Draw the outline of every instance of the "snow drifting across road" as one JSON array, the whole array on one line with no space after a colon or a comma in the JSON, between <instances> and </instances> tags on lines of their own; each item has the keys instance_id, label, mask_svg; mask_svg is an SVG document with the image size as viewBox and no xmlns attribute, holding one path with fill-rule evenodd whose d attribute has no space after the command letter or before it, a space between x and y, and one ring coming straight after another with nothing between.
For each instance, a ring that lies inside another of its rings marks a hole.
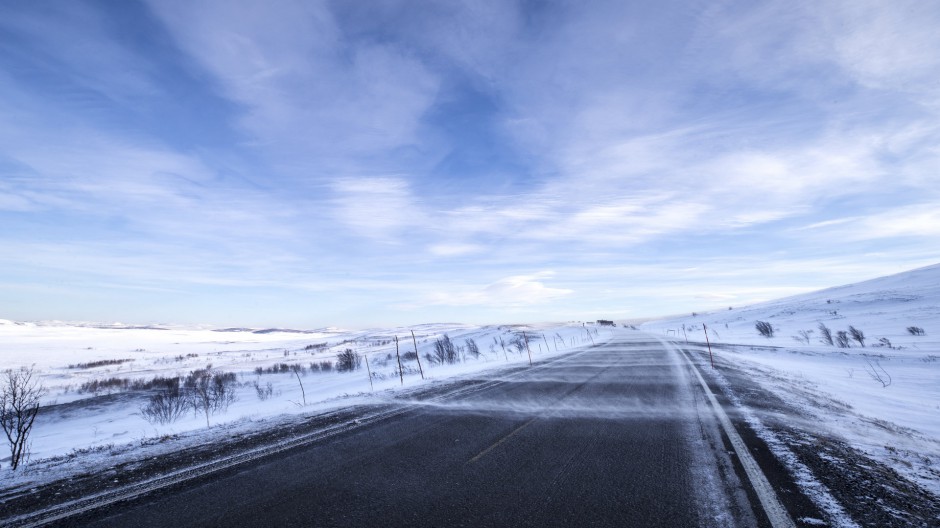
<instances>
[{"instance_id":1,"label":"snow drifting across road","mask_svg":"<svg viewBox=\"0 0 940 528\"><path fill-rule=\"evenodd\" d=\"M940 264L900 274L755 305L646 323L642 329L683 342L686 338L704 345L704 324L716 355L809 417L804 426L845 442L940 497ZM773 330L773 337L762 336L755 327L758 322L768 323ZM849 347L838 347L838 332L847 332ZM836 339L834 345L825 341L821 325L829 329ZM864 344L851 338L850 326L864 334Z\"/></svg>"},{"instance_id":2,"label":"snow drifting across road","mask_svg":"<svg viewBox=\"0 0 940 528\"><path fill-rule=\"evenodd\" d=\"M386 402L396 389L412 390L447 379L511 365L528 365L529 357L525 340L535 360L581 348L606 338L593 324L479 327L453 324L424 325L405 329L350 331L326 329L312 331L232 329L217 330L168 327L54 323L23 323L0 320L0 370L35 365L48 392L32 435L32 458L25 471L11 473L8 453L0 450L0 474L9 486L37 485L71 473L113 465L115 456L126 458L147 454L134 451L171 449L173 445L154 446L164 440L179 447L207 441L222 428L229 432L267 426L291 416L305 416L352 405ZM181 377L210 365L215 371L235 374L237 400L225 411L210 416L208 430L205 416L189 411L177 421L164 425L149 423L139 411L155 390L140 389L153 379ZM359 352L368 363L351 372L336 372L337 354L347 349ZM431 363L436 341L447 335L458 357L454 364ZM423 380L414 354L416 342L424 371ZM396 353L396 336L402 358L402 377ZM471 340L480 354L471 351Z\"/></svg>"}]
</instances>

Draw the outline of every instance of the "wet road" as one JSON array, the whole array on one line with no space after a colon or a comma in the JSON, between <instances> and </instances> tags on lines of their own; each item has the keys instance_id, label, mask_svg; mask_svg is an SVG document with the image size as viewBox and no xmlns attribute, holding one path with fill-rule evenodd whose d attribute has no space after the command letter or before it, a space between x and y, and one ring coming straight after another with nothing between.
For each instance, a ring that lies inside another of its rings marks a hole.
<instances>
[{"instance_id":1,"label":"wet road","mask_svg":"<svg viewBox=\"0 0 940 528\"><path fill-rule=\"evenodd\" d=\"M70 520L70 524L88 526L553 526L756 526L768 524L759 506L752 506L734 469L713 413L684 356L645 335L618 330L610 342L511 374L477 392L441 402L424 403L395 418L366 425L313 445L287 452Z\"/></svg>"}]
</instances>

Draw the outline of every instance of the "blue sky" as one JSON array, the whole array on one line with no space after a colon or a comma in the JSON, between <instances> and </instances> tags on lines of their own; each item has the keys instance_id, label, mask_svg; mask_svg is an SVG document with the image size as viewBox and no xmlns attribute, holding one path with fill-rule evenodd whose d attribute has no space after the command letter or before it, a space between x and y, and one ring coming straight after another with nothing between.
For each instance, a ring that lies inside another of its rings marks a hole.
<instances>
[{"instance_id":1,"label":"blue sky","mask_svg":"<svg viewBox=\"0 0 940 528\"><path fill-rule=\"evenodd\" d=\"M735 2L567 2L286 1L0 2L0 317L19 320L78 320L304 327L364 327L446 321L489 323L627 318L722 308L870 278L940 262L940 4L919 1Z\"/></svg>"}]
</instances>

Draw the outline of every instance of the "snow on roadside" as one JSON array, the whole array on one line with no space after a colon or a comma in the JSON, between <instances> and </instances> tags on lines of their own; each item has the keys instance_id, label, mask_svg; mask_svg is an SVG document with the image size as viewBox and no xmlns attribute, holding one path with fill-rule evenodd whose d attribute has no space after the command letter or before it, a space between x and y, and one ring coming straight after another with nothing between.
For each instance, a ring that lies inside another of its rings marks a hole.
<instances>
[{"instance_id":1,"label":"snow on roadside","mask_svg":"<svg viewBox=\"0 0 940 528\"><path fill-rule=\"evenodd\" d=\"M283 330L207 329L52 323L22 323L0 320L0 370L35 365L48 392L32 435L32 458L26 469L14 475L9 469L9 454L0 449L0 474L9 485L34 484L57 476L56 463L73 458L82 458L72 467L94 468L96 464L113 465L113 454L132 456L134 450L146 445L151 450L168 449L157 440L170 437L198 443L223 430L237 430L354 404L387 402L392 391L413 389L450 378L529 363L522 332L535 361L588 346L592 339L603 342L609 334L598 332L593 324L479 327L453 324L422 325L414 328L353 331L331 329L303 332ZM118 383L144 382L158 378L185 377L189 372L209 366L219 371L238 375L237 401L225 412L210 416L211 429L207 430L205 416L189 412L170 425L150 424L139 412L149 392L120 389ZM348 348L362 354L370 363L353 372L322 371L324 363L335 363L337 354ZM446 334L460 351L461 361L450 365L431 364L426 356L433 353L435 342ZM395 337L399 339L404 379L399 376ZM414 358L415 342L422 361L424 381ZM470 351L467 340L472 340L481 351L476 359ZM270 396L262 400L254 384L264 390L270 386ZM303 368L297 376L286 368Z\"/></svg>"},{"instance_id":2,"label":"snow on roadside","mask_svg":"<svg viewBox=\"0 0 940 528\"><path fill-rule=\"evenodd\" d=\"M751 306L648 322L641 328L674 339L704 342L704 324L716 354L746 370L753 379L785 401L817 418L811 426L823 429L940 496L940 302L940 264L896 275ZM850 326L863 331L866 345L850 339L850 349L821 343L821 323L833 332L848 331ZM758 321L769 322L774 329L773 338L760 335L755 326ZM907 327L923 330L923 335L913 335Z\"/></svg>"}]
</instances>

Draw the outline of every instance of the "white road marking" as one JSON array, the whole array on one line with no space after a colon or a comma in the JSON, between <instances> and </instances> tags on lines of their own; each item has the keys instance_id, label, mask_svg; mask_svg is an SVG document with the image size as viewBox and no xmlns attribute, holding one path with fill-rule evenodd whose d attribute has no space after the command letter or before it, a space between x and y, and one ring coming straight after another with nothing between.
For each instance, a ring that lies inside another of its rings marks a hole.
<instances>
[{"instance_id":1,"label":"white road marking","mask_svg":"<svg viewBox=\"0 0 940 528\"><path fill-rule=\"evenodd\" d=\"M688 361L696 377L702 386L715 414L732 445L753 488L757 495L766 514L774 528L796 528L795 524L777 497L776 493L757 463L747 449L746 445L735 429L729 418L702 376L694 362L683 352L675 348L669 343L657 337L664 346L677 352Z\"/></svg>"}]
</instances>

